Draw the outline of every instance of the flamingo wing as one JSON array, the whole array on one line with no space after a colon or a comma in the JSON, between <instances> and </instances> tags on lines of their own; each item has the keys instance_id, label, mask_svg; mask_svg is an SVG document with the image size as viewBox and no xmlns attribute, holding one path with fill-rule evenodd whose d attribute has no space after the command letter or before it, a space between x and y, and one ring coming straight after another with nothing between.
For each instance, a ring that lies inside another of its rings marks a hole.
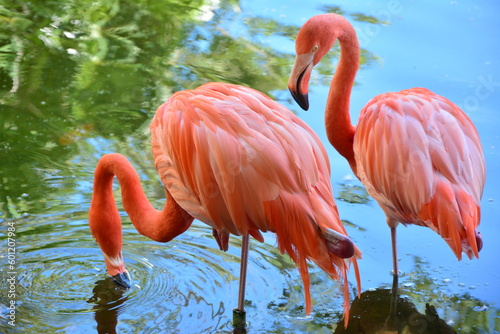
<instances>
[{"instance_id":1,"label":"flamingo wing","mask_svg":"<svg viewBox=\"0 0 500 334\"><path fill-rule=\"evenodd\" d=\"M430 227L441 235L448 243L460 260L462 250L470 257L477 256L480 246L476 229L479 223L480 210L479 206L485 180L485 163L478 133L471 121L461 110L450 101L423 88L416 88L396 93L388 93L377 96L368 103L361 112L354 140L354 146L357 174L369 192L379 203L389 219L395 222L411 223Z\"/></svg>"},{"instance_id":2,"label":"flamingo wing","mask_svg":"<svg viewBox=\"0 0 500 334\"><path fill-rule=\"evenodd\" d=\"M210 83L191 91L178 92L159 108L151 126L155 163L164 184L177 202L197 218L219 230L227 230L236 235L248 234L248 226L244 223L252 222L258 225L253 227L265 231L273 228L262 223L265 215L262 203L276 199L281 190L290 193L306 193L330 172L326 153L318 138L293 114L261 93L245 87L216 83Z\"/></svg>"}]
</instances>

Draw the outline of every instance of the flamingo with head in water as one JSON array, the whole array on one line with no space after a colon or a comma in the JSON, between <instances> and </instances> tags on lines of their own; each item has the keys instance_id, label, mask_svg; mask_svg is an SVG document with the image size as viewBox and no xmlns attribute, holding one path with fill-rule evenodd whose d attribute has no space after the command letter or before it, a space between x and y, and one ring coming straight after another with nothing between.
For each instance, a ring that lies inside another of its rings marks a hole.
<instances>
[{"instance_id":1,"label":"flamingo with head in water","mask_svg":"<svg viewBox=\"0 0 500 334\"><path fill-rule=\"evenodd\" d=\"M139 233L159 242L167 242L187 230L195 218L213 227L213 233L221 250L228 250L229 234L243 236L239 299L237 311L244 311L244 292L249 235L262 242L261 230L275 232L279 249L287 254L297 263L304 285L307 314L312 312L307 260L313 261L330 276L342 283L346 314L349 306L348 271L351 262L354 266L359 290L359 275L356 260L362 255L348 236L341 222L333 196L330 181L330 167L326 150L315 133L301 120L288 110L261 93L246 87L220 83L208 83L196 89L177 92L165 103L159 107L150 126L153 154L156 168L166 191L167 200L164 209L158 212L148 201L141 186L139 178L130 162L121 154L109 154L102 157L95 170L94 189L89 215L90 228L102 250L109 275L122 285L129 286L130 280L123 261L121 221L111 189L115 175L120 183L123 206Z\"/></svg>"},{"instance_id":2,"label":"flamingo with head in water","mask_svg":"<svg viewBox=\"0 0 500 334\"><path fill-rule=\"evenodd\" d=\"M480 221L480 203L485 181L485 162L478 132L472 122L463 111L447 99L424 88L415 88L376 96L361 110L357 126L351 124L349 109L351 91L359 65L360 49L354 28L344 17L334 14L320 14L309 19L299 31L296 41L296 61L289 79L288 87L296 102L304 109L308 109L308 83L313 68L333 46L337 39L340 44L341 56L331 83L325 114L326 131L330 142L340 154L346 158L351 168L383 210L391 231L393 266L396 283L398 272L396 238L396 228L399 223L426 226L438 233L449 245L460 261L463 251L469 258L478 257L482 246L482 239L478 229Z\"/></svg>"}]
</instances>

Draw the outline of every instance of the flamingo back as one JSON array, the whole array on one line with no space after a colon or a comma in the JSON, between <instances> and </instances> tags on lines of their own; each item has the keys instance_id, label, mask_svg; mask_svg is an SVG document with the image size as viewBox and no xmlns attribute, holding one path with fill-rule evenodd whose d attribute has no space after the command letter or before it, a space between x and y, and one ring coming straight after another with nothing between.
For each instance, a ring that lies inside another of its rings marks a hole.
<instances>
[{"instance_id":1,"label":"flamingo back","mask_svg":"<svg viewBox=\"0 0 500 334\"><path fill-rule=\"evenodd\" d=\"M250 234L259 240L263 241L259 231L271 231L276 233L280 250L289 254L298 265L305 286L306 300L306 310L310 313L311 307L306 259L312 260L335 279L342 279L347 292L347 272L349 260L340 259L328 251L322 231L329 228L343 235L347 234L340 220L330 184L330 168L326 151L316 134L300 119L288 110L261 93L247 87L218 83L208 83L194 90L187 90L176 93L158 109L151 125L152 147L156 167L165 187L178 204L191 215L222 233L231 233L237 235ZM356 247L355 258L361 256Z\"/></svg>"},{"instance_id":2,"label":"flamingo back","mask_svg":"<svg viewBox=\"0 0 500 334\"><path fill-rule=\"evenodd\" d=\"M414 88L396 93L388 93L379 95L370 101L361 112L354 140L354 148L357 174L369 192L380 204L390 221L427 226L441 235L460 260L462 251L470 257L477 256L480 246L480 237L476 229L480 221L480 203L485 181L485 162L479 136L473 124L464 112L450 101L423 88Z\"/></svg>"}]
</instances>

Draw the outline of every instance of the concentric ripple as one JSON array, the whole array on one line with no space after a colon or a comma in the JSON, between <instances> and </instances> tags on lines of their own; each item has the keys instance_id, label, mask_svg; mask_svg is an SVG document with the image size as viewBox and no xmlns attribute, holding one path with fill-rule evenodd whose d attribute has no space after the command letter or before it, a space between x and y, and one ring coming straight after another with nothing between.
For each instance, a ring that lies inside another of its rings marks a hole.
<instances>
[{"instance_id":1,"label":"concentric ripple","mask_svg":"<svg viewBox=\"0 0 500 334\"><path fill-rule=\"evenodd\" d=\"M158 243L141 236L129 225L124 226L124 244L123 253L127 269L131 275L133 287L129 290L118 287L106 273L103 257L84 220L65 225L66 231L57 231L63 227L43 219L21 229L16 274L17 330L27 333L57 332L62 333L103 333L115 331L119 333L200 333L231 332L232 311L237 305L239 279L240 251L240 237L231 237L229 252L223 252L219 250L209 227L197 222L185 233L168 243ZM286 328L286 322L294 329L304 318L302 282L294 264L274 247L275 241L272 235L266 235L267 243L252 242L249 257L249 270L247 278L246 306L250 328ZM323 284L324 278L312 269L313 285ZM7 301L2 299L0 303L1 312L5 318ZM2 276L6 274L5 262L1 262ZM336 290L335 284L327 278L328 285ZM0 277L5 283L6 277Z\"/></svg>"},{"instance_id":2,"label":"concentric ripple","mask_svg":"<svg viewBox=\"0 0 500 334\"><path fill-rule=\"evenodd\" d=\"M231 333L232 310L237 306L240 259L240 238L232 236L228 253L220 251L209 227L197 221L189 230L168 243L158 243L141 236L129 223L125 222L123 232L124 240L123 253L125 262L132 279L133 287L129 289L119 288L107 274L102 254L91 234L85 218L63 223L64 217L49 216L45 217L38 216L16 221L16 329L6 325L9 301L5 294L0 295L0 332L11 333ZM313 315L306 317L302 281L294 263L286 256L279 253L273 234L265 234L266 241L262 244L252 239L249 255L245 305L250 333L284 332L297 333L330 333L341 319L342 297L339 293L339 285L314 265L309 266L313 304ZM450 287L452 276L434 280L423 279L430 270L425 262L418 262L414 274L402 276L400 289L423 306L431 299L422 284L431 284L433 290L442 291L432 295L440 298L433 300L444 305L452 293L442 290ZM469 298L461 299L477 313L485 314L490 320L495 310ZM5 256L0 258L0 279L3 291L10 274ZM73 215L85 217L86 213Z\"/></svg>"}]
</instances>

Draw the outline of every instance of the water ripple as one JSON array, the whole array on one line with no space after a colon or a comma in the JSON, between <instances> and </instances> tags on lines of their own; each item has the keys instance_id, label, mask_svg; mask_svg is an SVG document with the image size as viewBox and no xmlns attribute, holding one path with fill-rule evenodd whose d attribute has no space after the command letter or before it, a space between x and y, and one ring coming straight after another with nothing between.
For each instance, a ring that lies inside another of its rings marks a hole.
<instances>
[{"instance_id":1,"label":"water ripple","mask_svg":"<svg viewBox=\"0 0 500 334\"><path fill-rule=\"evenodd\" d=\"M73 222L67 225L71 233L60 230L61 225L51 224L52 216L44 220L30 223L21 231L22 243L18 248L19 258L17 269L17 327L31 332L90 333L116 330L121 333L199 333L230 332L232 312L237 303L240 256L240 237L231 237L229 252L223 252L219 250L209 228L196 222L190 230L169 243L157 243L141 236L128 225L124 225L124 260L132 278L133 288L125 290L119 287L107 276L101 252L92 238L86 221ZM266 243L251 242L247 283L246 305L250 326L265 323L282 327L273 315L282 314L299 318L303 316L303 298L300 278L292 262L274 247L275 241L272 236L266 234ZM3 313L8 302L1 299L0 304ZM0 277L5 283L6 277Z\"/></svg>"}]
</instances>

